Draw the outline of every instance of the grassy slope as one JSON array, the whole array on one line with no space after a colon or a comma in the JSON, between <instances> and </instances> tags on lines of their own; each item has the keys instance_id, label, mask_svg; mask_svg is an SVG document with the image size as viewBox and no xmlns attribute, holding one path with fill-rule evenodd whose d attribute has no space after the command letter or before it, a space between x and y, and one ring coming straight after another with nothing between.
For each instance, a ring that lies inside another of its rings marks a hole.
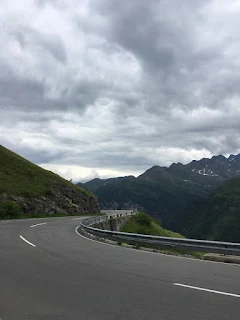
<instances>
[{"instance_id":1,"label":"grassy slope","mask_svg":"<svg viewBox=\"0 0 240 320\"><path fill-rule=\"evenodd\" d=\"M4 192L15 195L19 196L32 197L36 197L43 194L47 195L51 195L51 185L56 184L68 185L70 187L85 193L90 194L86 190L74 185L70 182L51 172L43 169L0 145L0 194Z\"/></svg>"},{"instance_id":2,"label":"grassy slope","mask_svg":"<svg viewBox=\"0 0 240 320\"><path fill-rule=\"evenodd\" d=\"M227 241L240 242L240 177L229 180L215 192L208 197L197 201L190 207L187 214L184 218L183 225L181 231L187 236L201 239L205 239Z\"/></svg>"},{"instance_id":3,"label":"grassy slope","mask_svg":"<svg viewBox=\"0 0 240 320\"><path fill-rule=\"evenodd\" d=\"M138 212L135 216L131 217L127 223L125 224L121 230L123 232L135 233L140 234L146 234L158 236L178 238L184 238L181 234L165 229L162 227L160 221L152 218L148 215L147 214L142 212ZM204 254L205 253L195 252L189 252L185 250L181 249L172 249L168 248L159 250L163 253L173 255L189 255L196 258L202 258Z\"/></svg>"},{"instance_id":4,"label":"grassy slope","mask_svg":"<svg viewBox=\"0 0 240 320\"><path fill-rule=\"evenodd\" d=\"M140 212L135 215L135 216L131 217L127 223L125 224L121 230L123 232L135 233L140 234L146 234L158 236L169 237L173 237L178 238L183 237L181 234L165 229L161 226L159 222L153 219L148 215L144 213Z\"/></svg>"}]
</instances>

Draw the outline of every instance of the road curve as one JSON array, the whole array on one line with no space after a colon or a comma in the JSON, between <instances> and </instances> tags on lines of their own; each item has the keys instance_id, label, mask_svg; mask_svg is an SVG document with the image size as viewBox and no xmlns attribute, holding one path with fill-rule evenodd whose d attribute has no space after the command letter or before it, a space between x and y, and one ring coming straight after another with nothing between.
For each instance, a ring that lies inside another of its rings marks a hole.
<instances>
[{"instance_id":1,"label":"road curve","mask_svg":"<svg viewBox=\"0 0 240 320\"><path fill-rule=\"evenodd\" d=\"M240 310L240 266L168 256L108 245L83 238L75 233L75 229L79 224L79 220L69 217L64 218L5 221L0 221L0 320L53 320L58 319L105 320L116 319L147 320L165 319L169 320L190 319L194 320L217 319L239 320Z\"/></svg>"}]
</instances>

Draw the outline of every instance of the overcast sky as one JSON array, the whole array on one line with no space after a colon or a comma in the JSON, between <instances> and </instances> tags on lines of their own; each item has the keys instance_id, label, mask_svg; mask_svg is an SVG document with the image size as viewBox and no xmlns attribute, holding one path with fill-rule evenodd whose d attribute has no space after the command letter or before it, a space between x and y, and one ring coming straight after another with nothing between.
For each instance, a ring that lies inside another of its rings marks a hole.
<instances>
[{"instance_id":1,"label":"overcast sky","mask_svg":"<svg viewBox=\"0 0 240 320\"><path fill-rule=\"evenodd\" d=\"M228 0L89 0L24 0L18 1L0 0L0 143L37 164L75 181L85 181L95 177L104 177L139 174L155 164L168 166L173 162L187 162L216 154L236 154L240 152L240 1Z\"/></svg>"}]
</instances>

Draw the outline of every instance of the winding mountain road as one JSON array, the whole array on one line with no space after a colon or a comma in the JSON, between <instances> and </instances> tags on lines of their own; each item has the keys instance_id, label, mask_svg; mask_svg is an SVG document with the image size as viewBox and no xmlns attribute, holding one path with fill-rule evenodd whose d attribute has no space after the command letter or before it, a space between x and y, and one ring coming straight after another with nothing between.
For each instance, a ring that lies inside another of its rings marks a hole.
<instances>
[{"instance_id":1,"label":"winding mountain road","mask_svg":"<svg viewBox=\"0 0 240 320\"><path fill-rule=\"evenodd\" d=\"M204 320L225 319L238 320L240 316L240 266L168 256L114 246L90 240L78 235L74 230L79 224L79 219L71 217L42 219L5 221L0 221L0 320L68 320L75 319L88 320L129 319L133 320L180 319Z\"/></svg>"}]
</instances>

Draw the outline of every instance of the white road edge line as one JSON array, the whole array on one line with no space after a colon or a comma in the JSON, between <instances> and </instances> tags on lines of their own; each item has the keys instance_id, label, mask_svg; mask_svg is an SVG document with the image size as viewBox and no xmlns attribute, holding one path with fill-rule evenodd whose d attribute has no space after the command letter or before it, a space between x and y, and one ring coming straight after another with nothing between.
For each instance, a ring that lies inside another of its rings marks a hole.
<instances>
[{"instance_id":1,"label":"white road edge line","mask_svg":"<svg viewBox=\"0 0 240 320\"><path fill-rule=\"evenodd\" d=\"M37 246L27 240L21 235L20 234L20 238L24 241L30 245L34 247L35 247Z\"/></svg>"},{"instance_id":2,"label":"white road edge line","mask_svg":"<svg viewBox=\"0 0 240 320\"><path fill-rule=\"evenodd\" d=\"M47 224L47 222L42 222L44 223L40 223L32 225L29 227L32 228L38 226Z\"/></svg>"},{"instance_id":3,"label":"white road edge line","mask_svg":"<svg viewBox=\"0 0 240 320\"><path fill-rule=\"evenodd\" d=\"M76 220L83 219L83 217L77 217L79 218L74 218L71 220Z\"/></svg>"},{"instance_id":4,"label":"white road edge line","mask_svg":"<svg viewBox=\"0 0 240 320\"><path fill-rule=\"evenodd\" d=\"M178 283L172 283L176 286L178 286L192 289L197 290L208 292L224 295L240 298L240 295L238 294L236 294L225 292L215 290L207 289L199 287L198 287L187 285L182 284Z\"/></svg>"}]
</instances>

